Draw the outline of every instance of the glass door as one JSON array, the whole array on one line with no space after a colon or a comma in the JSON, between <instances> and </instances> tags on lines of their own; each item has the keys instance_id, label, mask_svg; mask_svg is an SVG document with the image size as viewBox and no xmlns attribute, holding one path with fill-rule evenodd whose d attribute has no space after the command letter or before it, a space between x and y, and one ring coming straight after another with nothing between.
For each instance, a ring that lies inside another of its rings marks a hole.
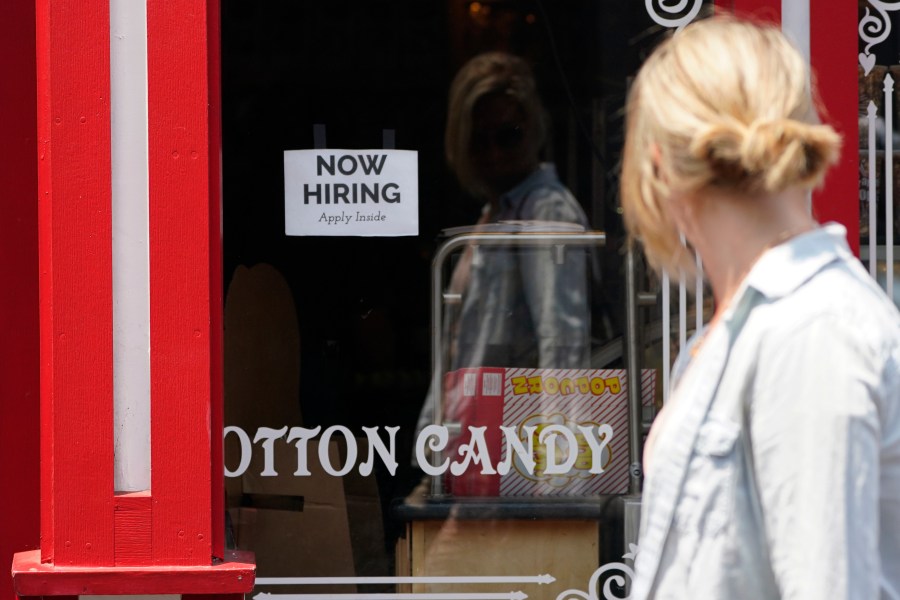
<instances>
[{"instance_id":1,"label":"glass door","mask_svg":"<svg viewBox=\"0 0 900 600\"><path fill-rule=\"evenodd\" d=\"M257 553L257 594L480 594L484 597L555 597L630 569L624 508L641 484L634 456L661 396L661 313L654 294L628 295L618 181L626 89L643 58L673 28L712 11L711 3L689 2L676 14L666 3L508 0L418 2L410 0L247 3L224 0L222 10L226 409L226 466L230 544ZM626 301L630 297L637 307L637 369L626 369ZM634 290L650 288L637 260ZM640 407L637 425L629 427L629 404Z\"/></svg>"}]
</instances>

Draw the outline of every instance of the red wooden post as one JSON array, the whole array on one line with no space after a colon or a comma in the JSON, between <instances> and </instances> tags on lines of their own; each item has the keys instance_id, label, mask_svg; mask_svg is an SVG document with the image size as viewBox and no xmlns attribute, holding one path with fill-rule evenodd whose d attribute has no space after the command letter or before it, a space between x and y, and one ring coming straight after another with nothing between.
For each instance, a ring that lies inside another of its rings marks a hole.
<instances>
[{"instance_id":1,"label":"red wooden post","mask_svg":"<svg viewBox=\"0 0 900 600\"><path fill-rule=\"evenodd\" d=\"M781 12L782 0L716 0L716 8L744 17L752 17L764 21L776 23L781 23Z\"/></svg>"},{"instance_id":2,"label":"red wooden post","mask_svg":"<svg viewBox=\"0 0 900 600\"><path fill-rule=\"evenodd\" d=\"M210 345L211 397L210 416L213 435L210 466L212 497L211 501L212 515L219 515L219 520L213 519L212 544L214 556L223 556L225 544L225 529L223 521L226 510L224 471L224 443L216 443L223 437L224 423L224 296L222 214L221 59L220 2L216 0L207 4L206 36L208 89L210 94L207 119L208 135L209 234L210 312Z\"/></svg>"},{"instance_id":3,"label":"red wooden post","mask_svg":"<svg viewBox=\"0 0 900 600\"><path fill-rule=\"evenodd\" d=\"M37 0L38 146L38 220L40 233L41 419L41 550L16 554L13 565L13 580L18 596L72 596L82 594L171 594L237 597L253 588L252 556L224 551L224 498L222 448L222 314L218 0L146 1L149 204L150 408L151 485L149 490L121 493L114 491L111 126L110 121L110 0L82 0L74 4Z\"/></svg>"},{"instance_id":4,"label":"red wooden post","mask_svg":"<svg viewBox=\"0 0 900 600\"><path fill-rule=\"evenodd\" d=\"M815 216L822 222L835 221L846 226L848 241L853 252L858 255L860 246L859 175L858 60L857 3L840 0L810 0L810 46L811 60L822 102L827 109L822 119L834 126L843 138L840 162L829 174L824 187L813 195L813 208Z\"/></svg>"},{"instance_id":5,"label":"red wooden post","mask_svg":"<svg viewBox=\"0 0 900 600\"><path fill-rule=\"evenodd\" d=\"M35 100L35 16L33 0L8 0L0 4L0 78L3 88L0 98L0 140L0 283L0 434L0 492L4 497L0 521L0 600L14 600L11 577L8 567L15 551L39 548L39 391L38 318L37 215L36 115Z\"/></svg>"},{"instance_id":6,"label":"red wooden post","mask_svg":"<svg viewBox=\"0 0 900 600\"><path fill-rule=\"evenodd\" d=\"M42 503L41 518L41 562L59 565L113 566L114 562L112 343L111 212L109 97L109 4L103 0L86 0L78 4L37 1L38 144L40 266Z\"/></svg>"},{"instance_id":7,"label":"red wooden post","mask_svg":"<svg viewBox=\"0 0 900 600\"><path fill-rule=\"evenodd\" d=\"M157 564L203 564L213 555L211 513L212 506L211 483L212 446L221 443L221 432L215 442L208 437L212 430L199 431L197 426L210 420L213 355L211 314L221 312L221 304L212 306L212 256L220 257L219 240L211 241L210 158L218 159L218 149L210 150L208 54L206 0L175 2L151 0L147 3L147 44L150 210L151 434L153 506L153 562ZM221 512L215 530L224 529Z\"/></svg>"},{"instance_id":8,"label":"red wooden post","mask_svg":"<svg viewBox=\"0 0 900 600\"><path fill-rule=\"evenodd\" d=\"M825 187L813 193L813 213L820 222L836 221L847 227L847 236L851 249L859 255L859 184L858 175L859 163L858 93L857 55L858 41L856 4L841 0L809 0L809 49L811 66L823 108L823 120L832 125L844 137L840 163L829 173ZM782 21L782 0L716 0L716 9L742 16L751 16L777 23Z\"/></svg>"}]
</instances>

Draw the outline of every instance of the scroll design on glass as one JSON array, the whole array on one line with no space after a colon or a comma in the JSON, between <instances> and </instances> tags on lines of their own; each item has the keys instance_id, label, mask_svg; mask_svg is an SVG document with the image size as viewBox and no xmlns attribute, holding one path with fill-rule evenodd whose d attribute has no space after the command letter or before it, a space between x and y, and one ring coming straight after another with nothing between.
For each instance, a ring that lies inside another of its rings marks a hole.
<instances>
[{"instance_id":1,"label":"scroll design on glass","mask_svg":"<svg viewBox=\"0 0 900 600\"><path fill-rule=\"evenodd\" d=\"M860 189L860 217L869 222L861 225L861 230L868 230L868 267L870 275L877 280L889 297L898 302L895 296L895 190L895 137L894 90L897 67L876 66L876 56L869 53L872 47L888 38L891 33L891 24L887 12L900 10L900 1L889 3L879 0L867 0L878 13L875 17L867 6L865 16L860 20L859 35L866 45L859 57L861 68L862 101L869 100L860 106L861 138L860 154L865 156L866 161L860 165L860 175L867 180L867 190ZM878 234L880 227L883 234L883 245ZM884 174L879 182L879 171Z\"/></svg>"},{"instance_id":2,"label":"scroll design on glass","mask_svg":"<svg viewBox=\"0 0 900 600\"><path fill-rule=\"evenodd\" d=\"M648 14L654 22L663 27L681 29L695 19L699 13L702 7L702 0L645 0L645 4ZM693 3L688 10L689 2Z\"/></svg>"},{"instance_id":3,"label":"scroll design on glass","mask_svg":"<svg viewBox=\"0 0 900 600\"><path fill-rule=\"evenodd\" d=\"M622 572L620 574L609 575L603 584L603 600L627 600L630 596L627 591L628 587L626 583L634 579L634 569L624 562L614 562L603 565L594 572L588 584L587 591L573 589L567 590L558 595L556 600L600 600L599 589L601 578L610 573ZM629 544L630 551L624 554L623 559L633 562L639 552L638 546L634 544ZM613 584L626 589L626 596L617 596L612 589Z\"/></svg>"},{"instance_id":4,"label":"scroll design on glass","mask_svg":"<svg viewBox=\"0 0 900 600\"><path fill-rule=\"evenodd\" d=\"M874 67L876 60L875 55L869 53L871 48L887 39L891 32L891 21L887 13L900 10L900 2L887 2L883 0L868 0L868 4L878 13L873 15L870 8L866 7L864 16L859 23L859 36L866 44L863 52L858 55L860 65L862 66L867 76Z\"/></svg>"}]
</instances>

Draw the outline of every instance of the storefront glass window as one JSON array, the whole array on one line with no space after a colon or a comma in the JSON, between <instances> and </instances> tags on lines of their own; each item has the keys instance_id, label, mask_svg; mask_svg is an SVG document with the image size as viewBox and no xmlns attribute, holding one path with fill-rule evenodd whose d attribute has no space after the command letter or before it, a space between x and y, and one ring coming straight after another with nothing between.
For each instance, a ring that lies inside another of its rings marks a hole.
<instances>
[{"instance_id":1,"label":"storefront glass window","mask_svg":"<svg viewBox=\"0 0 900 600\"><path fill-rule=\"evenodd\" d=\"M229 544L256 552L259 582L256 591L274 594L399 593L521 594L544 599L606 582L602 564L618 575L630 568L627 498L639 491L629 452L628 387L635 386L642 422L650 421L661 398L661 310L636 256L634 290L644 293L633 339L638 346L638 372L626 370L626 255L616 187L626 89L643 58L674 26L711 12L710 3L688 2L680 15L634 2L488 0L431 2L338 0L318 3L222 3L225 306L226 454ZM408 189L385 177L399 151L415 151L416 230L386 235L380 227L410 197ZM293 189L322 210L313 234L286 233L286 197ZM302 155L324 188L297 175L285 151L317 151Z\"/></svg>"}]
</instances>

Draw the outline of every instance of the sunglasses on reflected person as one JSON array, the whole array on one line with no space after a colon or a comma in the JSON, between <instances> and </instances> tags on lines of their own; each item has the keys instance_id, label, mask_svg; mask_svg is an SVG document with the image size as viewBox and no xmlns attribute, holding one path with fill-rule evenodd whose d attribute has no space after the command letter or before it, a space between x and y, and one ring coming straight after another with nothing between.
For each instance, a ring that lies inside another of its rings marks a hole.
<instances>
[{"instance_id":1,"label":"sunglasses on reflected person","mask_svg":"<svg viewBox=\"0 0 900 600\"><path fill-rule=\"evenodd\" d=\"M478 131L474 132L472 138L472 145L474 148L485 147L491 145L503 149L509 149L517 147L522 141L524 137L524 132L521 126L512 124L507 125L503 125L495 129Z\"/></svg>"}]
</instances>

